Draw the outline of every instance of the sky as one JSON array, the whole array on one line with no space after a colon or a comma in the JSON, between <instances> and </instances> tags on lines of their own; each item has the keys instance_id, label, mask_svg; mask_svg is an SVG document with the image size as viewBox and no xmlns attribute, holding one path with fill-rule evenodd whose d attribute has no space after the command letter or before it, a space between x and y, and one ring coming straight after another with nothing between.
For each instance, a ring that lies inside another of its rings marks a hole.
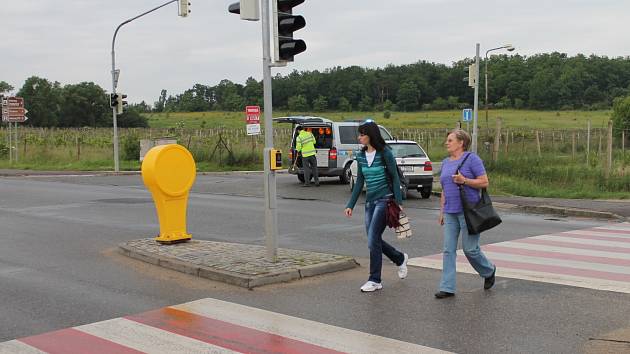
<instances>
[{"instance_id":1,"label":"sky","mask_svg":"<svg viewBox=\"0 0 630 354\"><path fill-rule=\"evenodd\" d=\"M528 56L556 51L574 55L580 53L614 57L630 55L629 25L630 21L630 0L485 0L475 1L453 0L307 0L293 11L305 17L307 26L294 34L305 41L308 49L285 68L274 68L273 73L287 74L294 70L323 70L331 67L356 65L373 68L394 64L409 64L421 60L447 64L475 56L475 44L480 42L482 57L486 50L509 43L517 47L513 53ZM224 78L242 84L249 76L262 80L262 54L261 23L240 20L239 16L227 12L228 5L236 0L190 0L192 13L186 19L178 16L178 4L174 3L123 26L116 39L116 65L121 71L117 90L128 94L128 101L154 103L163 88L175 96L196 84L215 85ZM6 81L18 90L27 78L34 75L66 85L87 81L96 83L111 92L111 47L114 30L122 22L162 4L167 0L0 0L0 81Z\"/></svg>"}]
</instances>

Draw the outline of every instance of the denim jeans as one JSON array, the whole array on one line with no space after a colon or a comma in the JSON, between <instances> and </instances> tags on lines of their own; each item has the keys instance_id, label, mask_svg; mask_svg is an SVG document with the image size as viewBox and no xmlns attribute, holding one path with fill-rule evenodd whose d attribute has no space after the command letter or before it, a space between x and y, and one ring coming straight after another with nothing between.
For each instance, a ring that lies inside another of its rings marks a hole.
<instances>
[{"instance_id":1,"label":"denim jeans","mask_svg":"<svg viewBox=\"0 0 630 354\"><path fill-rule=\"evenodd\" d=\"M463 213L444 213L444 240L443 263L443 271L441 280L439 290L451 293L455 293L456 289L456 253L459 234L462 233L462 241L464 253L472 267L484 278L490 277L494 271L495 267L486 257L479 247L480 234L469 235L467 230L465 218Z\"/></svg>"},{"instance_id":2,"label":"denim jeans","mask_svg":"<svg viewBox=\"0 0 630 354\"><path fill-rule=\"evenodd\" d=\"M393 262L397 265L401 265L404 261L404 254L397 250L382 239L382 235L386 226L386 215L387 201L391 198L388 197L365 203L365 223L368 240L368 245L370 252L370 275L368 280L381 284L382 253L384 254Z\"/></svg>"}]
</instances>

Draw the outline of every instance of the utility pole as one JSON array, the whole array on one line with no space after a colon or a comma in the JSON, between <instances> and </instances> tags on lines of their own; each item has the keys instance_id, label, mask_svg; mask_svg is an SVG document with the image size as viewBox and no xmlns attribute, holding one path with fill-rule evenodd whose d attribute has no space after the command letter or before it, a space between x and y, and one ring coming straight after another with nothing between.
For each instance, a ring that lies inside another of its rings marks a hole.
<instances>
[{"instance_id":1,"label":"utility pole","mask_svg":"<svg viewBox=\"0 0 630 354\"><path fill-rule=\"evenodd\" d=\"M479 55L480 51L480 45L478 42L476 45L475 66L475 70L474 74L475 78L474 89L474 106L473 123L472 146L472 151L477 154L478 144L478 115L479 77L479 65L480 59Z\"/></svg>"}]
</instances>

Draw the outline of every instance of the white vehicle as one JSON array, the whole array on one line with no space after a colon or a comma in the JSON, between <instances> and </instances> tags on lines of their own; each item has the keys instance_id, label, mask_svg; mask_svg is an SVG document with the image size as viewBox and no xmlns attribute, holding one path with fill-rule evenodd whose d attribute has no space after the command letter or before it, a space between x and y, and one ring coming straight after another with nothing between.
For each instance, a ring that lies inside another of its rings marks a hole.
<instances>
[{"instance_id":1,"label":"white vehicle","mask_svg":"<svg viewBox=\"0 0 630 354\"><path fill-rule=\"evenodd\" d=\"M353 160L354 155L360 150L361 146L358 141L358 126L366 121L343 121L337 122L321 117L299 116L274 118L274 121L281 123L291 123L293 133L291 143L289 150L289 160L292 165L296 156L295 149L295 141L298 133L295 129L298 125L302 127L313 134L316 140L316 154L318 173L319 177L339 177L342 183L349 183L350 179L350 165ZM298 168L296 172L298 178L300 182L304 182L304 178L301 157L299 157L297 163ZM392 135L383 127L379 125L380 131L384 139L392 139Z\"/></svg>"},{"instance_id":2,"label":"white vehicle","mask_svg":"<svg viewBox=\"0 0 630 354\"><path fill-rule=\"evenodd\" d=\"M406 183L406 187L401 185L403 196L404 199L409 189L415 189L421 194L422 198L429 198L431 194L433 182L433 167L429 157L423 149L414 141L400 140L386 140L386 142L392 150L394 156L405 177ZM351 163L350 191L353 189L358 173L356 160Z\"/></svg>"}]
</instances>

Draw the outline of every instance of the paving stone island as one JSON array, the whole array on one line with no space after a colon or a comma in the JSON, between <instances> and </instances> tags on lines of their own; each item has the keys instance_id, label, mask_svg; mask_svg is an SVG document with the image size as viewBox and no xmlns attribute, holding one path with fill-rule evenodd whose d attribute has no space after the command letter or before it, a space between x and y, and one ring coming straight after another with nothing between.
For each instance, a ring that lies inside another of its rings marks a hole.
<instances>
[{"instance_id":1,"label":"paving stone island","mask_svg":"<svg viewBox=\"0 0 630 354\"><path fill-rule=\"evenodd\" d=\"M209 279L249 288L275 283L295 280L307 277L354 268L359 265L352 257L288 249L277 249L277 263L269 262L266 258L266 248L262 246L200 240L192 240L188 242L170 245L164 245L157 243L153 238L130 241L119 245L119 249L124 255L163 267Z\"/></svg>"}]
</instances>

